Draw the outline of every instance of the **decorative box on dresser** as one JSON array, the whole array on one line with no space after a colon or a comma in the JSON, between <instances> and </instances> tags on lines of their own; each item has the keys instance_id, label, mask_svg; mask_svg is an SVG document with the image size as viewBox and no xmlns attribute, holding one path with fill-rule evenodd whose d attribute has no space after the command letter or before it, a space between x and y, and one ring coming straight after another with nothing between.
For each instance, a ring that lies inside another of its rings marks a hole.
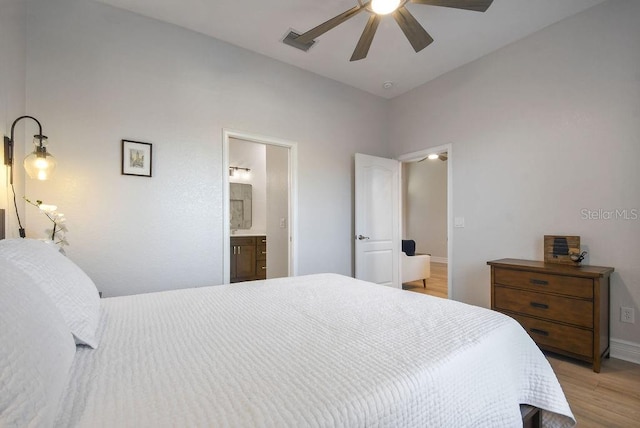
<instances>
[{"instance_id":1,"label":"decorative box on dresser","mask_svg":"<svg viewBox=\"0 0 640 428\"><path fill-rule=\"evenodd\" d=\"M266 279L266 236L262 235L256 236L232 236L230 240L231 250L230 283Z\"/></svg>"},{"instance_id":2,"label":"decorative box on dresser","mask_svg":"<svg viewBox=\"0 0 640 428\"><path fill-rule=\"evenodd\" d=\"M592 266L575 266L514 259L503 259L487 262L491 267L491 308L514 318L522 325L541 349L561 354L591 363L595 372L600 372L601 358L609 356L610 336L610 276L615 268Z\"/></svg>"}]
</instances>

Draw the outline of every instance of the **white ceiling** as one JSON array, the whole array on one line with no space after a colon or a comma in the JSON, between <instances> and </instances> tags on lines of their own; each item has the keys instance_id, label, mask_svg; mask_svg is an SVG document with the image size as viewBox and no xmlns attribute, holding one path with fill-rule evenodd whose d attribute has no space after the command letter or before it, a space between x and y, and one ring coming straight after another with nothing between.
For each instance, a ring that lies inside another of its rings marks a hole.
<instances>
[{"instance_id":1,"label":"white ceiling","mask_svg":"<svg viewBox=\"0 0 640 428\"><path fill-rule=\"evenodd\" d=\"M485 13L408 3L406 7L436 41L416 54L390 14L382 19L366 59L356 62L348 61L368 18L368 12L361 13L316 39L317 43L306 53L281 42L290 29L302 33L358 4L355 0L96 0L101 2L196 31L386 98L393 98L453 69L487 54L543 28L604 1L600 0L495 0ZM389 90L382 87L388 80L394 84Z\"/></svg>"}]
</instances>

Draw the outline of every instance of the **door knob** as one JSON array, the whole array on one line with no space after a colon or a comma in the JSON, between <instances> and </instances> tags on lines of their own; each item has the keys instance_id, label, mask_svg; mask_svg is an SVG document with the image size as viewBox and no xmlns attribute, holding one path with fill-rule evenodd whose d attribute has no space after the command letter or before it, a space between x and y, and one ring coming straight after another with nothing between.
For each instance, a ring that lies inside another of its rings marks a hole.
<instances>
[{"instance_id":1,"label":"door knob","mask_svg":"<svg viewBox=\"0 0 640 428\"><path fill-rule=\"evenodd\" d=\"M368 240L371 238L362 235L358 235L357 238L359 240Z\"/></svg>"}]
</instances>

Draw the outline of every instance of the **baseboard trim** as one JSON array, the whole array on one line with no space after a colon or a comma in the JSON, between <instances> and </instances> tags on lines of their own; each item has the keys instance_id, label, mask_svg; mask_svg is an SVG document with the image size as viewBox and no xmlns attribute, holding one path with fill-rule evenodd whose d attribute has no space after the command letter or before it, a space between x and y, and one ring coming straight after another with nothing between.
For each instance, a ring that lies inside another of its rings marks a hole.
<instances>
[{"instance_id":1,"label":"baseboard trim","mask_svg":"<svg viewBox=\"0 0 640 428\"><path fill-rule=\"evenodd\" d=\"M441 263L448 264L448 259L445 257L438 257L432 256L431 258L431 262Z\"/></svg>"},{"instance_id":2,"label":"baseboard trim","mask_svg":"<svg viewBox=\"0 0 640 428\"><path fill-rule=\"evenodd\" d=\"M640 344L632 342L622 340L618 339L610 339L610 351L611 357L635 363L640 365Z\"/></svg>"}]
</instances>

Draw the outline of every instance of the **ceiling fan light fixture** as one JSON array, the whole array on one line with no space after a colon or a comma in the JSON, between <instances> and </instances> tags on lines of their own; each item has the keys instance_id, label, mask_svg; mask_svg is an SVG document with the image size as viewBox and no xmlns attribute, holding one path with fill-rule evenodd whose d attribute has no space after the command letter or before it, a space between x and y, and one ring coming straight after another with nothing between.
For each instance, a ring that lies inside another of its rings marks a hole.
<instances>
[{"instance_id":1,"label":"ceiling fan light fixture","mask_svg":"<svg viewBox=\"0 0 640 428\"><path fill-rule=\"evenodd\" d=\"M483 12L492 4L493 0L357 0L357 5L334 17L299 35L295 33L284 39L284 43L306 50L315 39L363 11L367 11L370 15L349 61L358 61L366 58L377 29L384 15L391 14L416 53L419 52L431 44L434 40L405 6L408 3L446 7Z\"/></svg>"},{"instance_id":2,"label":"ceiling fan light fixture","mask_svg":"<svg viewBox=\"0 0 640 428\"><path fill-rule=\"evenodd\" d=\"M381 15L385 15L389 14L393 12L400 6L401 0L371 0L371 8L376 14Z\"/></svg>"}]
</instances>

